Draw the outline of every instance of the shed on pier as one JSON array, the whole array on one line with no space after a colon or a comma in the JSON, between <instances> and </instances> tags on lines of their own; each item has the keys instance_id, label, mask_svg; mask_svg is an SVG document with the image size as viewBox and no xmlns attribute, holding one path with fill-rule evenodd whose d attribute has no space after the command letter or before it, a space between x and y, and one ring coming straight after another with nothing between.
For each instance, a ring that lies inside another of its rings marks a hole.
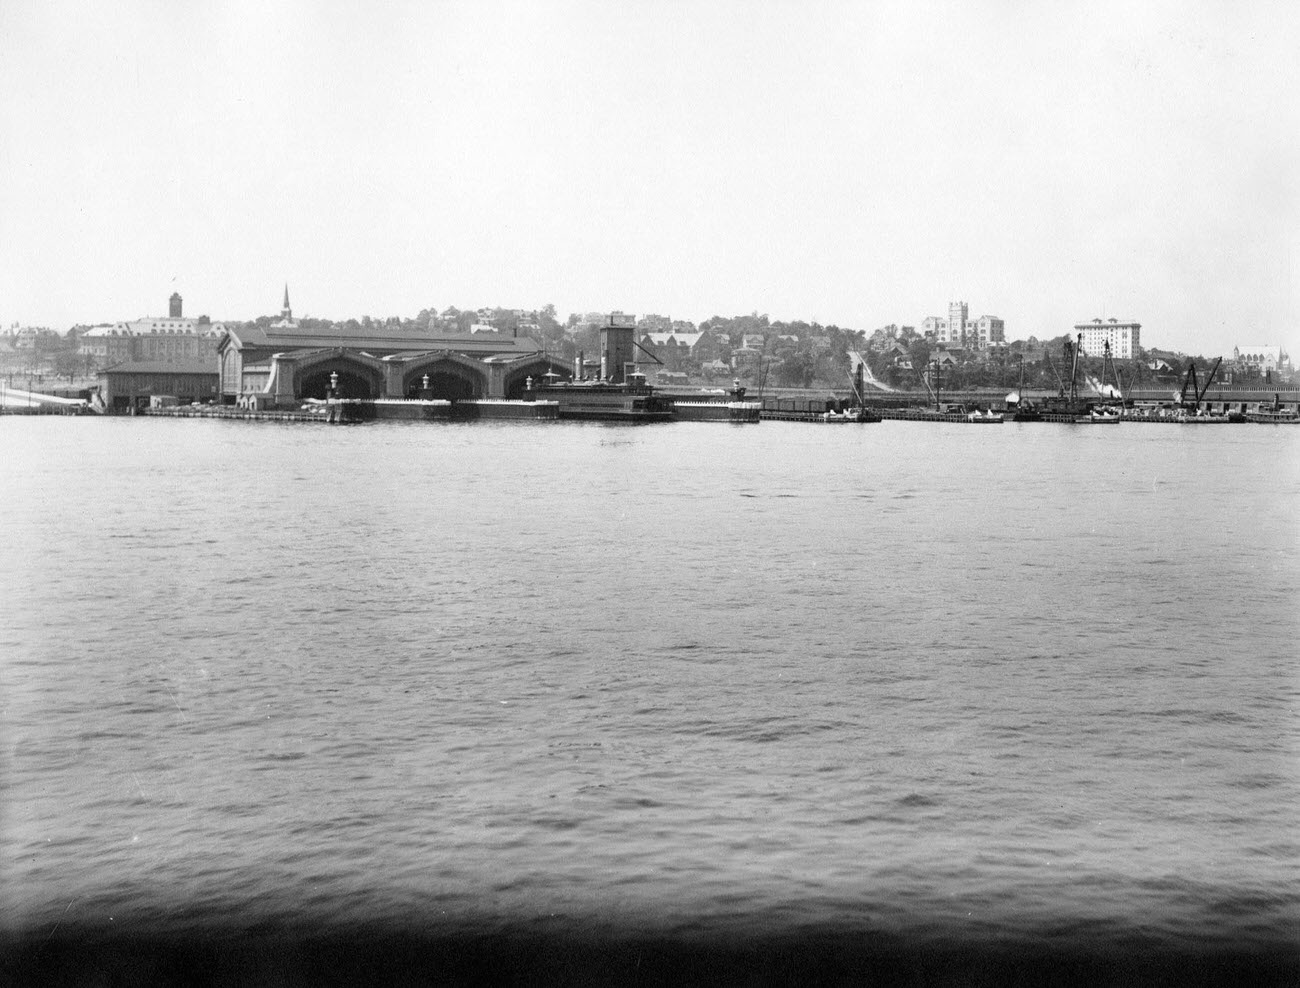
<instances>
[{"instance_id":1,"label":"shed on pier","mask_svg":"<svg viewBox=\"0 0 1300 988\"><path fill-rule=\"evenodd\" d=\"M178 403L211 402L217 398L218 375L213 362L206 360L189 360L173 362L150 361L121 363L101 371L99 376L103 401L110 412L124 413L134 409L148 408L154 396L170 396L176 398Z\"/></svg>"}]
</instances>

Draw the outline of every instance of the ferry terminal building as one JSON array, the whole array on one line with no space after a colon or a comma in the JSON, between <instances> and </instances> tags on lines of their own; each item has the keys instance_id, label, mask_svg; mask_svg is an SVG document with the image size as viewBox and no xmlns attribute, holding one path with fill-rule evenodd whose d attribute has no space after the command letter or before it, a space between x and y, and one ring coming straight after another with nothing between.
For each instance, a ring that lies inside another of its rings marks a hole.
<instances>
[{"instance_id":1,"label":"ferry terminal building","mask_svg":"<svg viewBox=\"0 0 1300 988\"><path fill-rule=\"evenodd\" d=\"M267 326L226 327L217 344L218 401L253 408L293 407L306 399L325 399L334 379L339 397L363 399L393 398L472 399L518 399L524 396L530 379L537 384L549 373L551 380L571 380L573 370L530 338L491 332L462 335L415 335L384 325L305 329L293 320L287 293L281 319Z\"/></svg>"}]
</instances>

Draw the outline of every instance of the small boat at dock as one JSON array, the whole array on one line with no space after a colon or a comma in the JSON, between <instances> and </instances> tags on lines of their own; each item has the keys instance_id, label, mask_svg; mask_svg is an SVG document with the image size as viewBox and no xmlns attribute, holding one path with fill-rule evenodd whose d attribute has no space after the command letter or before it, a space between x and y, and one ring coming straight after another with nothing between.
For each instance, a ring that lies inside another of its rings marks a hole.
<instances>
[{"instance_id":1,"label":"small boat at dock","mask_svg":"<svg viewBox=\"0 0 1300 988\"><path fill-rule=\"evenodd\" d=\"M1300 414L1294 409L1282 407L1279 397L1276 393L1272 404L1261 403L1255 410L1246 411L1244 417L1247 422L1261 424L1300 424Z\"/></svg>"},{"instance_id":2,"label":"small boat at dock","mask_svg":"<svg viewBox=\"0 0 1300 988\"><path fill-rule=\"evenodd\" d=\"M926 420L957 422L972 424L1001 424L1004 420L1004 415L993 412L991 408L982 411L977 408L969 408L961 403L950 404L940 401L940 367L937 360L933 365L934 386L931 390L929 381L922 377L923 382L931 393L935 405L932 416L926 416Z\"/></svg>"},{"instance_id":3,"label":"small boat at dock","mask_svg":"<svg viewBox=\"0 0 1300 988\"><path fill-rule=\"evenodd\" d=\"M850 381L854 394L854 404L829 409L821 415L821 421L829 423L865 423L882 421L882 415L866 407L863 394L863 368L865 364L859 356L856 374L850 374Z\"/></svg>"},{"instance_id":4,"label":"small boat at dock","mask_svg":"<svg viewBox=\"0 0 1300 988\"><path fill-rule=\"evenodd\" d=\"M1122 418L1122 412L1118 408L1106 406L1095 406L1090 408L1087 414L1075 417L1075 424L1118 424Z\"/></svg>"},{"instance_id":5,"label":"small boat at dock","mask_svg":"<svg viewBox=\"0 0 1300 988\"><path fill-rule=\"evenodd\" d=\"M822 414L821 421L828 423L857 423L880 422L882 417L865 408L856 406L839 411L828 411Z\"/></svg>"}]
</instances>

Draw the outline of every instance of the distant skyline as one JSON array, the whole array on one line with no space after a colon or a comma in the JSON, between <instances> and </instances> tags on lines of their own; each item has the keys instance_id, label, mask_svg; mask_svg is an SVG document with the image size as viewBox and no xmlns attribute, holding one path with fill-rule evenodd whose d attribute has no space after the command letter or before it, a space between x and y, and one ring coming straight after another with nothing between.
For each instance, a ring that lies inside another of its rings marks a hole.
<instances>
[{"instance_id":1,"label":"distant skyline","mask_svg":"<svg viewBox=\"0 0 1300 988\"><path fill-rule=\"evenodd\" d=\"M946 315L950 300L1005 319L1009 339L1056 336L1095 316L1140 321L1145 345L1207 355L1230 354L1234 345L1269 343L1300 354L1300 15L1292 3L687 3L436 3L239 2L82 4L12 0L0 6L0 324L68 326L164 314L172 290L183 294L186 314L239 320L277 313L287 281L297 317L413 316L424 308L491 306L664 314L693 321L752 312L864 330Z\"/></svg>"}]
</instances>

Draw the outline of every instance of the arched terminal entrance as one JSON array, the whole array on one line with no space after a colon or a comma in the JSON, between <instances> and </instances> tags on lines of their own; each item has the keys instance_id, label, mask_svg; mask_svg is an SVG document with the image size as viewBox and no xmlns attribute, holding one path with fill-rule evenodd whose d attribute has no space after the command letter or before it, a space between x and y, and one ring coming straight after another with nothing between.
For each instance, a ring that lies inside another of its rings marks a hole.
<instances>
[{"instance_id":1,"label":"arched terminal entrance","mask_svg":"<svg viewBox=\"0 0 1300 988\"><path fill-rule=\"evenodd\" d=\"M534 388L544 384L566 383L572 380L572 371L566 366L558 362L547 360L537 360L519 368L512 368L505 380L505 398L519 400L526 396L529 378Z\"/></svg>"},{"instance_id":2,"label":"arched terminal entrance","mask_svg":"<svg viewBox=\"0 0 1300 988\"><path fill-rule=\"evenodd\" d=\"M468 360L461 361L453 358L445 357L436 361L413 367L404 377L404 395L409 398L419 398L424 396L427 381L428 396L435 400L455 401L482 398L486 395L486 380Z\"/></svg>"},{"instance_id":3,"label":"arched terminal entrance","mask_svg":"<svg viewBox=\"0 0 1300 988\"><path fill-rule=\"evenodd\" d=\"M326 399L331 385L331 373L337 373L338 397L354 399L371 399L377 397L378 389L375 382L371 380L369 375L352 366L340 362L336 364L317 365L302 380L299 390L299 399Z\"/></svg>"},{"instance_id":4,"label":"arched terminal entrance","mask_svg":"<svg viewBox=\"0 0 1300 988\"><path fill-rule=\"evenodd\" d=\"M428 397L437 400L455 401L472 399L478 397L474 383L462 375L446 372L436 372L428 375ZM423 378L411 382L407 389L407 398L418 398L424 396Z\"/></svg>"}]
</instances>

